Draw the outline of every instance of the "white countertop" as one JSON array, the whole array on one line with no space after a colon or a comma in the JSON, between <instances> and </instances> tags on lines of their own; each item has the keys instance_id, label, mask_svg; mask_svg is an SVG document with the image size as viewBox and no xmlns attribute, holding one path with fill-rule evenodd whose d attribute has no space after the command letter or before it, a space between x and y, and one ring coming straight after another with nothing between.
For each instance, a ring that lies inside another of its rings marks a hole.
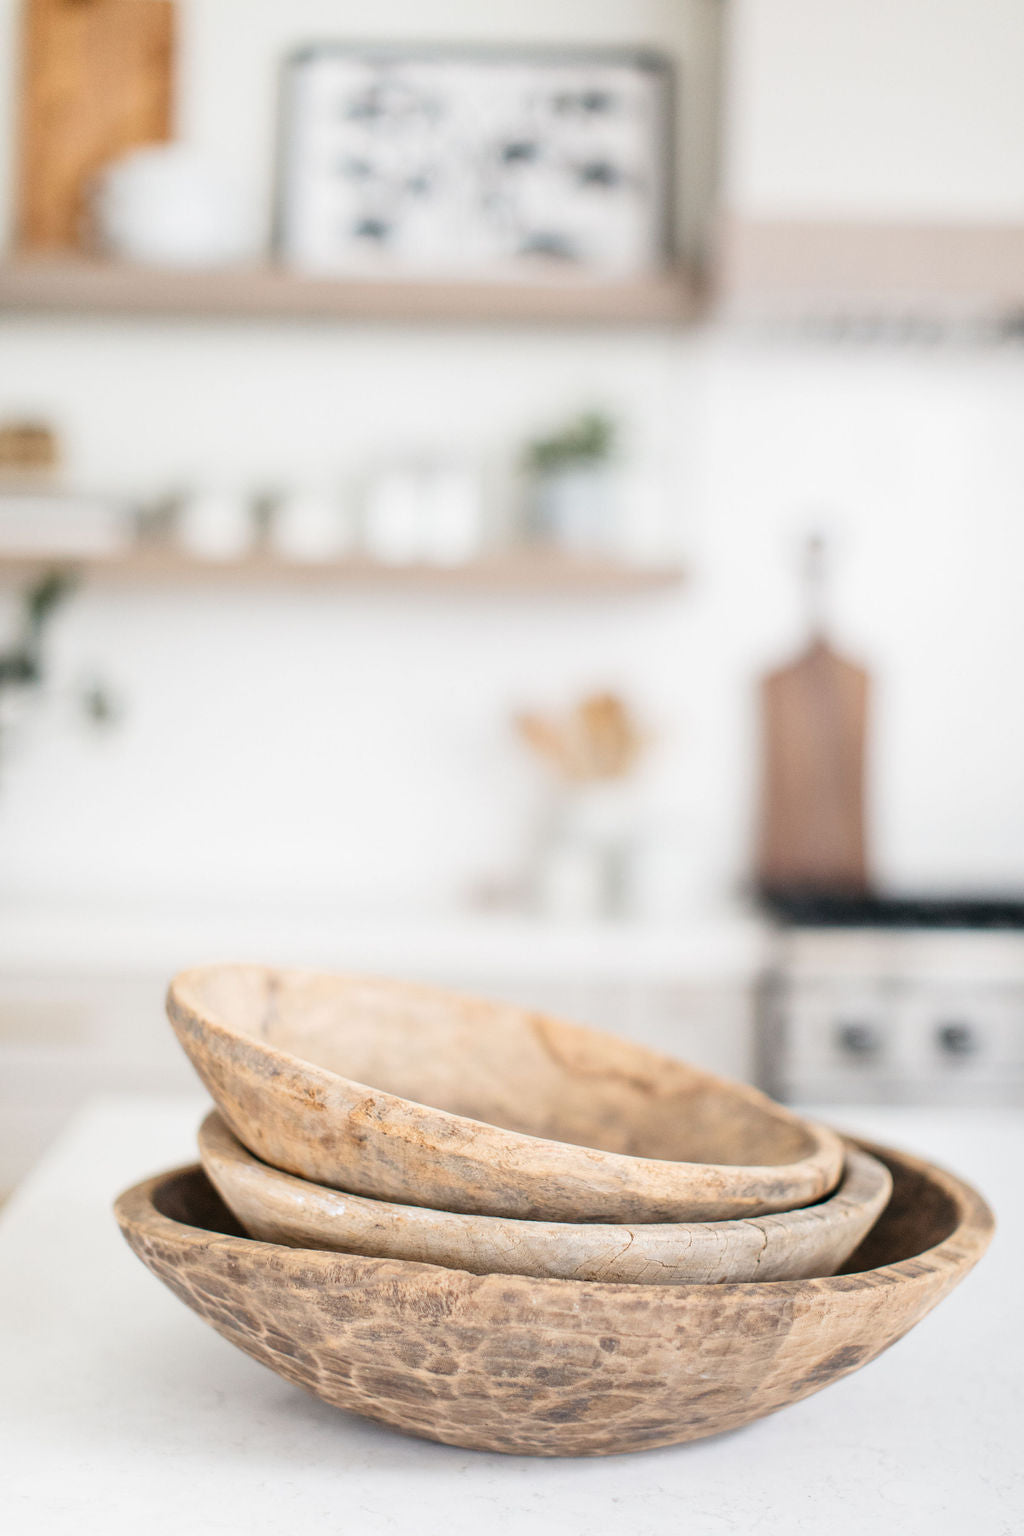
<instances>
[{"instance_id":1,"label":"white countertop","mask_svg":"<svg viewBox=\"0 0 1024 1536\"><path fill-rule=\"evenodd\" d=\"M869 1367L767 1420L719 1438L661 1451L599 1460L537 1460L468 1452L412 1439L330 1408L287 1385L219 1338L146 1272L120 1239L109 1206L118 1189L156 1170L190 1160L202 1102L189 1100L99 1100L77 1120L0 1216L0 1520L9 1536L139 1536L317 1536L322 1533L380 1536L662 1536L855 1536L1014 1536L1024 1528L1024 1330L1022 1322L1024 1116L1010 1112L843 1109L843 1126L932 1155L976 1182L996 1208L1001 1231L979 1268L919 1328Z\"/></svg>"}]
</instances>

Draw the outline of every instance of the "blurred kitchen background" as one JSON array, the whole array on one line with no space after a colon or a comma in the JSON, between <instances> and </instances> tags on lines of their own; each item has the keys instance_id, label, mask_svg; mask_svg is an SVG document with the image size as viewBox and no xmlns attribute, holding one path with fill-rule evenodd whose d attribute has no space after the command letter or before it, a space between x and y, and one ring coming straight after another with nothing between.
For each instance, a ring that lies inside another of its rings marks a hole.
<instances>
[{"instance_id":1,"label":"blurred kitchen background","mask_svg":"<svg viewBox=\"0 0 1024 1536\"><path fill-rule=\"evenodd\" d=\"M191 1075L162 1020L162 991L175 968L205 960L247 958L417 976L508 997L616 1029L802 1101L1024 1102L1024 10L1016 0L469 0L217 0L2 0L0 379L0 1190L11 1188L81 1100L97 1090L188 1088Z\"/></svg>"}]
</instances>

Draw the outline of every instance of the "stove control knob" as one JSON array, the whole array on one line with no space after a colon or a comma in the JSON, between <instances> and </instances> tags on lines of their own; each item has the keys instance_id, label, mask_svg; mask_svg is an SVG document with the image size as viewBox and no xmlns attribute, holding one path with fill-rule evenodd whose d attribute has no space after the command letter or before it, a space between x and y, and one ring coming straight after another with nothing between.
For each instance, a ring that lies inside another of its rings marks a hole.
<instances>
[{"instance_id":1,"label":"stove control knob","mask_svg":"<svg viewBox=\"0 0 1024 1536\"><path fill-rule=\"evenodd\" d=\"M879 1057L883 1048L882 1032L877 1025L865 1020L847 1020L838 1022L836 1030L836 1042L842 1054L864 1061Z\"/></svg>"},{"instance_id":2,"label":"stove control knob","mask_svg":"<svg viewBox=\"0 0 1024 1536\"><path fill-rule=\"evenodd\" d=\"M959 1020L951 1020L939 1024L935 1031L935 1038L939 1049L944 1055L955 1058L964 1058L976 1054L981 1044L978 1033L969 1023Z\"/></svg>"}]
</instances>

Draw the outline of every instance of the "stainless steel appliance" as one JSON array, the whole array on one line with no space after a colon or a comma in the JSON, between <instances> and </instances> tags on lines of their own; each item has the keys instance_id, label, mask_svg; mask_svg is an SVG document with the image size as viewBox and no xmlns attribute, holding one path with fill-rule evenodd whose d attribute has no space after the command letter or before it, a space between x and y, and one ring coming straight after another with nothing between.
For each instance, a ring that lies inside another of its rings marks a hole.
<instances>
[{"instance_id":1,"label":"stainless steel appliance","mask_svg":"<svg viewBox=\"0 0 1024 1536\"><path fill-rule=\"evenodd\" d=\"M758 1043L761 1081L780 1097L812 1102L1024 1104L1024 902L816 899L775 904L780 923L775 939L773 960L759 988Z\"/></svg>"}]
</instances>

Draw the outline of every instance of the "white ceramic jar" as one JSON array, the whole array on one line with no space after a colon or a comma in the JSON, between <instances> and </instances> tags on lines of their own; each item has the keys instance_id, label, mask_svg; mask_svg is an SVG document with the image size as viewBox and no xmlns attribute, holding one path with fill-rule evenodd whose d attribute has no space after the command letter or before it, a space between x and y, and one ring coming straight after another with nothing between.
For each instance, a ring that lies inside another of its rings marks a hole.
<instances>
[{"instance_id":1,"label":"white ceramic jar","mask_svg":"<svg viewBox=\"0 0 1024 1536\"><path fill-rule=\"evenodd\" d=\"M96 235L110 256L141 264L182 268L220 267L256 257L260 243L256 219L238 182L208 157L180 143L139 147L109 164L98 175L91 202Z\"/></svg>"}]
</instances>

